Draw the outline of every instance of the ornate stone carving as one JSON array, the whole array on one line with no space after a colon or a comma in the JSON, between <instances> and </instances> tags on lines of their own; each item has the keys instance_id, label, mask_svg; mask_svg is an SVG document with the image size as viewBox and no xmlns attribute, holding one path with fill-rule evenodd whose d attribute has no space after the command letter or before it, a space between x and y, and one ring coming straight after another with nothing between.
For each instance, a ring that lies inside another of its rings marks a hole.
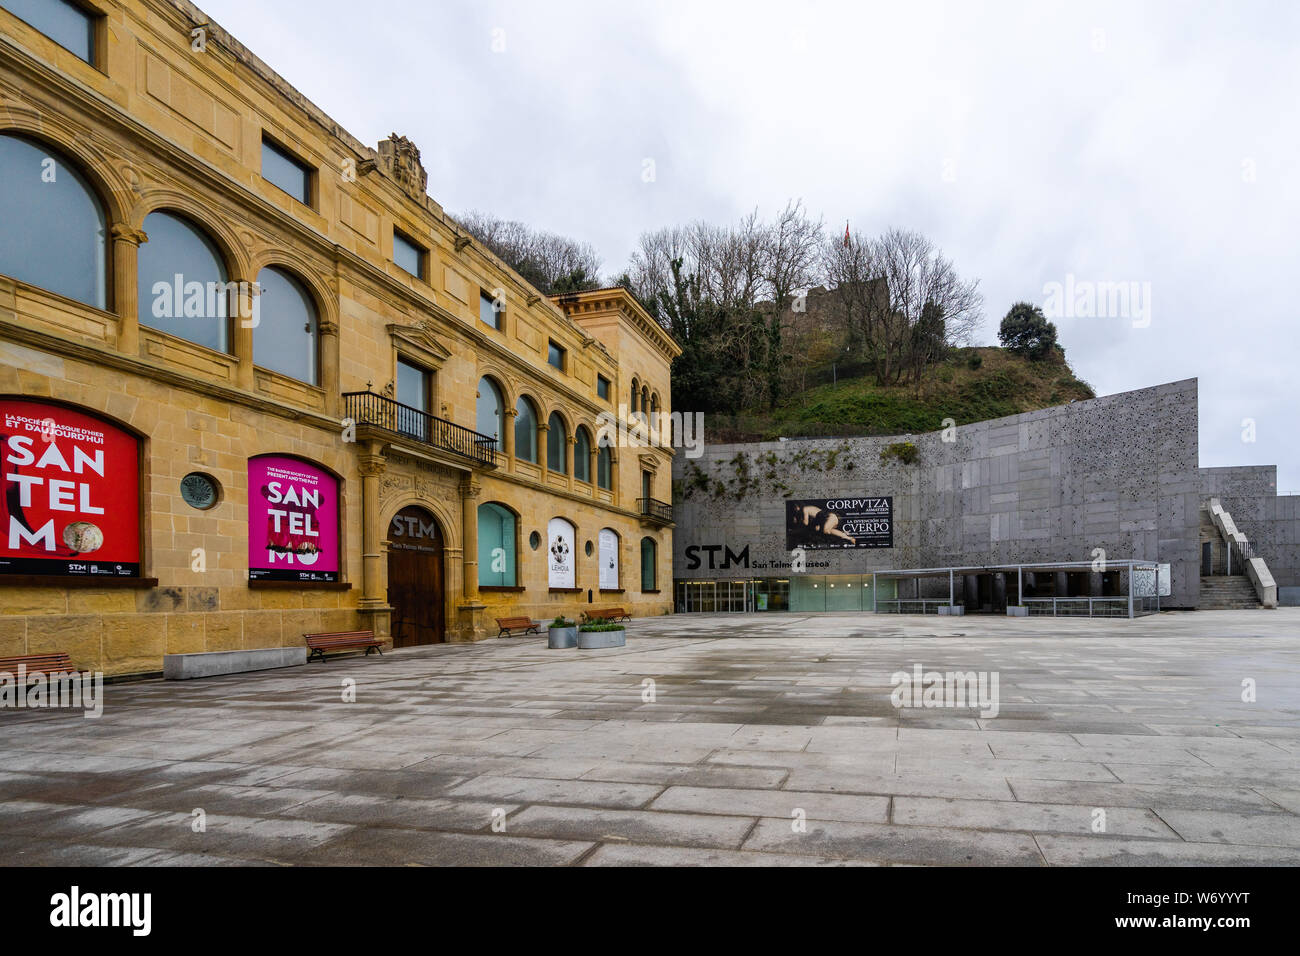
<instances>
[{"instance_id":1,"label":"ornate stone carving","mask_svg":"<svg viewBox=\"0 0 1300 956\"><path fill-rule=\"evenodd\" d=\"M401 477L389 474L385 474L382 479L380 485L380 495L381 499L386 499L399 492L404 490L407 486L407 480Z\"/></svg>"},{"instance_id":2,"label":"ornate stone carving","mask_svg":"<svg viewBox=\"0 0 1300 956\"><path fill-rule=\"evenodd\" d=\"M419 149L409 140L394 133L378 144L379 159L383 169L407 194L423 202L427 192L427 173L422 165Z\"/></svg>"},{"instance_id":3,"label":"ornate stone carving","mask_svg":"<svg viewBox=\"0 0 1300 956\"><path fill-rule=\"evenodd\" d=\"M362 477L375 477L383 475L386 469L386 462L383 456L375 455L364 455L359 458L358 465L358 470Z\"/></svg>"},{"instance_id":4,"label":"ornate stone carving","mask_svg":"<svg viewBox=\"0 0 1300 956\"><path fill-rule=\"evenodd\" d=\"M148 242L148 237L146 233L123 223L114 223L110 229L110 234L116 240L130 243L137 246Z\"/></svg>"}]
</instances>

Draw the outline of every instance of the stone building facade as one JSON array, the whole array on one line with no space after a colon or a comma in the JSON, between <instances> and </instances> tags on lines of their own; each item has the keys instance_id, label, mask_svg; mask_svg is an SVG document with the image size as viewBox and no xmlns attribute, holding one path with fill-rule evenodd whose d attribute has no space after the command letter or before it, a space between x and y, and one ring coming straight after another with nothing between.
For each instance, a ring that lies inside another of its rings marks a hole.
<instances>
[{"instance_id":1,"label":"stone building facade","mask_svg":"<svg viewBox=\"0 0 1300 956\"><path fill-rule=\"evenodd\" d=\"M0 388L7 490L0 562L0 656L58 650L109 674L157 673L166 653L301 645L303 633L362 628L398 645L495 637L494 617L521 614L544 618L617 603L638 616L671 609L670 448L601 446L601 416L671 407L669 368L680 349L621 288L545 298L472 238L425 193L427 178L415 144L395 135L373 149L360 143L186 0L53 0L59 18L29 23L0 8L0 278Z\"/></svg>"}]
</instances>

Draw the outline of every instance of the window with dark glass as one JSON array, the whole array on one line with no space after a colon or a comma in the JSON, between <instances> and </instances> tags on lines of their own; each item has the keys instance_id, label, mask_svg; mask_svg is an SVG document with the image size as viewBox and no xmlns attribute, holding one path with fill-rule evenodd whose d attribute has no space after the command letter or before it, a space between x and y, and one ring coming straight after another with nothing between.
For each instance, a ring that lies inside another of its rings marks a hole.
<instances>
[{"instance_id":1,"label":"window with dark glass","mask_svg":"<svg viewBox=\"0 0 1300 956\"><path fill-rule=\"evenodd\" d=\"M317 334L318 318L314 303L300 282L284 270L267 266L258 276L257 316L253 331L254 363L259 366L311 384L316 384L318 364Z\"/></svg>"},{"instance_id":2,"label":"window with dark glass","mask_svg":"<svg viewBox=\"0 0 1300 956\"><path fill-rule=\"evenodd\" d=\"M502 436L501 424L503 404L499 390L491 380L485 377L479 380L476 402L476 424L475 429L479 434L498 439Z\"/></svg>"},{"instance_id":3,"label":"window with dark glass","mask_svg":"<svg viewBox=\"0 0 1300 956\"><path fill-rule=\"evenodd\" d=\"M497 330L501 330L501 310L497 310L495 298L485 292L480 293L480 318L483 323Z\"/></svg>"},{"instance_id":4,"label":"window with dark glass","mask_svg":"<svg viewBox=\"0 0 1300 956\"><path fill-rule=\"evenodd\" d=\"M565 350L553 342L548 342L548 364L561 371L564 371L564 366Z\"/></svg>"},{"instance_id":5,"label":"window with dark glass","mask_svg":"<svg viewBox=\"0 0 1300 956\"><path fill-rule=\"evenodd\" d=\"M517 401L515 428L515 455L517 459L532 463L538 463L537 444L537 419L531 403L525 398L521 398Z\"/></svg>"},{"instance_id":6,"label":"window with dark glass","mask_svg":"<svg viewBox=\"0 0 1300 956\"><path fill-rule=\"evenodd\" d=\"M94 35L96 16L79 5L63 0L0 0L0 7L7 10L23 21L88 63L94 65Z\"/></svg>"},{"instance_id":7,"label":"window with dark glass","mask_svg":"<svg viewBox=\"0 0 1300 956\"><path fill-rule=\"evenodd\" d=\"M647 537L642 539L641 546L641 590L644 592L656 590L657 572L657 544L654 539Z\"/></svg>"},{"instance_id":8,"label":"window with dark glass","mask_svg":"<svg viewBox=\"0 0 1300 956\"><path fill-rule=\"evenodd\" d=\"M579 427L575 434L574 461L574 476L578 481L590 482L590 439L585 428Z\"/></svg>"},{"instance_id":9,"label":"window with dark glass","mask_svg":"<svg viewBox=\"0 0 1300 956\"><path fill-rule=\"evenodd\" d=\"M262 144L262 177L305 205L311 205L311 169L307 164L276 144L264 138Z\"/></svg>"},{"instance_id":10,"label":"window with dark glass","mask_svg":"<svg viewBox=\"0 0 1300 956\"><path fill-rule=\"evenodd\" d=\"M188 220L169 212L155 211L144 219L143 230L149 239L138 248L138 318L140 325L158 330L220 352L229 352L230 318L240 307L236 288L227 284L226 270L220 253L206 235Z\"/></svg>"},{"instance_id":11,"label":"window with dark glass","mask_svg":"<svg viewBox=\"0 0 1300 956\"><path fill-rule=\"evenodd\" d=\"M35 141L0 133L0 273L99 309L107 309L107 239L106 216L99 198L86 179L57 154Z\"/></svg>"},{"instance_id":12,"label":"window with dark glass","mask_svg":"<svg viewBox=\"0 0 1300 956\"><path fill-rule=\"evenodd\" d=\"M552 413L548 420L547 445L547 467L549 471L561 474L567 473L566 453L567 447L567 435L563 421L557 413Z\"/></svg>"},{"instance_id":13,"label":"window with dark glass","mask_svg":"<svg viewBox=\"0 0 1300 956\"><path fill-rule=\"evenodd\" d=\"M417 278L422 279L426 278L425 261L425 250L417 244L399 232L394 231L394 262L405 271Z\"/></svg>"},{"instance_id":14,"label":"window with dark glass","mask_svg":"<svg viewBox=\"0 0 1300 956\"><path fill-rule=\"evenodd\" d=\"M603 445L598 449L597 462L597 483L600 488L606 490L612 490L612 454L608 446Z\"/></svg>"},{"instance_id":15,"label":"window with dark glass","mask_svg":"<svg viewBox=\"0 0 1300 956\"><path fill-rule=\"evenodd\" d=\"M610 396L610 390L611 384L609 380L603 376L597 375L597 394L600 399L608 401Z\"/></svg>"}]
</instances>

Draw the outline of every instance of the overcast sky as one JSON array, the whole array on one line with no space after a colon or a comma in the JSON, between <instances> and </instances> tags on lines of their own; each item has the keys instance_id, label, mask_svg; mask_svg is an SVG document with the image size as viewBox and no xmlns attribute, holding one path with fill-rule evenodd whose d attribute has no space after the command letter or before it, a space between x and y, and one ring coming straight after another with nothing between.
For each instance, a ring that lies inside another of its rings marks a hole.
<instances>
[{"instance_id":1,"label":"overcast sky","mask_svg":"<svg viewBox=\"0 0 1300 956\"><path fill-rule=\"evenodd\" d=\"M364 143L373 144L394 131L421 148L432 196L452 213L476 209L590 242L601 252L609 275L621 270L642 231L699 218L726 223L755 207L766 215L798 197L835 232L874 233L895 225L927 233L984 292L987 315L976 344L995 344L998 321L1014 300L1046 303L1048 283L1136 282L1145 315L1057 318L1061 341L1077 374L1101 395L1191 377L1199 377L1201 465L1278 464L1280 491L1300 491L1300 330L1295 303L1300 198L1300 3L849 3L487 2L203 0L205 11ZM1253 419L1256 441L1243 441L1244 419Z\"/></svg>"}]
</instances>

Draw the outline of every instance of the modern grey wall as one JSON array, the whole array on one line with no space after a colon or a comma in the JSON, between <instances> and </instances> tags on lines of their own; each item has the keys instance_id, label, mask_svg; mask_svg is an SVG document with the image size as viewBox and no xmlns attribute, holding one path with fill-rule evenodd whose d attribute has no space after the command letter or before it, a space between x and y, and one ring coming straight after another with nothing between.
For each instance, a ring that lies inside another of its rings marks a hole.
<instances>
[{"instance_id":1,"label":"modern grey wall","mask_svg":"<svg viewBox=\"0 0 1300 956\"><path fill-rule=\"evenodd\" d=\"M1269 465L1199 469L1203 498L1217 497L1250 542L1256 554L1264 558L1278 587L1300 587L1300 496L1293 495L1278 497L1276 493L1276 466Z\"/></svg>"},{"instance_id":2,"label":"modern grey wall","mask_svg":"<svg viewBox=\"0 0 1300 956\"><path fill-rule=\"evenodd\" d=\"M1204 488L1198 468L1197 380L1191 379L956 428L955 442L944 442L940 431L914 436L802 440L748 444L705 445L703 457L692 461L679 452L673 461L678 522L674 536L674 577L692 579L726 579L789 572L790 555L785 548L785 499L893 496L895 548L809 551L810 574L835 574L887 569L1062 561L1092 561L1095 548L1104 548L1108 561L1141 560L1171 563L1171 606L1195 607L1199 590L1198 513ZM707 555L691 570L688 548L719 544L737 554L749 547L750 570L709 568ZM912 440L920 452L916 463L881 462L881 450L890 443ZM762 487L736 498L740 455ZM728 482L732 491L718 493L698 487L704 479ZM820 456L819 468L808 461Z\"/></svg>"}]
</instances>

